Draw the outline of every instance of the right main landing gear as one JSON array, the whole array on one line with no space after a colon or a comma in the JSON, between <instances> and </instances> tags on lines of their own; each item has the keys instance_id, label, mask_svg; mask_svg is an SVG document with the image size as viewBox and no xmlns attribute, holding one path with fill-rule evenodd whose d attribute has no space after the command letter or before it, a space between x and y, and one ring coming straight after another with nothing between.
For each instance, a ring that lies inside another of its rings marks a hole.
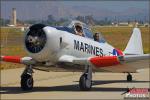
<instances>
[{"instance_id":1,"label":"right main landing gear","mask_svg":"<svg viewBox=\"0 0 150 100\"><path fill-rule=\"evenodd\" d=\"M33 87L33 82L34 84L33 80L33 77L32 76L33 70L31 65L27 66L21 76L21 86L22 90L31 90Z\"/></svg>"},{"instance_id":2,"label":"right main landing gear","mask_svg":"<svg viewBox=\"0 0 150 100\"><path fill-rule=\"evenodd\" d=\"M85 72L81 75L79 82L79 84L80 90L87 91L91 89L92 85L92 70L91 66L86 66Z\"/></svg>"}]
</instances>

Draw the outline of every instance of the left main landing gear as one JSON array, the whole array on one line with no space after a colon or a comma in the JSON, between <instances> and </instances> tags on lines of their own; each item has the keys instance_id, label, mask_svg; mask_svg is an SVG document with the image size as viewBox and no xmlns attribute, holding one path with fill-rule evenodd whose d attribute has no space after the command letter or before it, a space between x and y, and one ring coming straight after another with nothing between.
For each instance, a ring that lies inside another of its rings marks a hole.
<instances>
[{"instance_id":1,"label":"left main landing gear","mask_svg":"<svg viewBox=\"0 0 150 100\"><path fill-rule=\"evenodd\" d=\"M127 81L130 82L132 81L132 76L129 72L127 76Z\"/></svg>"},{"instance_id":2,"label":"left main landing gear","mask_svg":"<svg viewBox=\"0 0 150 100\"><path fill-rule=\"evenodd\" d=\"M79 84L80 90L87 91L91 89L92 85L92 70L91 66L86 66L85 72L81 75L79 82Z\"/></svg>"},{"instance_id":3,"label":"left main landing gear","mask_svg":"<svg viewBox=\"0 0 150 100\"><path fill-rule=\"evenodd\" d=\"M32 75L33 71L33 70L31 65L30 65L26 66L26 67L24 71L21 76L21 82L20 82L22 90L31 90L33 87L33 82L34 84L33 79Z\"/></svg>"}]
</instances>

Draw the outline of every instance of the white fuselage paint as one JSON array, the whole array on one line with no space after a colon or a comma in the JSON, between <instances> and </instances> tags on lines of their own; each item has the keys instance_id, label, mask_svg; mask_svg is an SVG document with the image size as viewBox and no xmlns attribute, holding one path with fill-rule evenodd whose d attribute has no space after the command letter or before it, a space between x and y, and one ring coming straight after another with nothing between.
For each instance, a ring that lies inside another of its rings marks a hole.
<instances>
[{"instance_id":1,"label":"white fuselage paint","mask_svg":"<svg viewBox=\"0 0 150 100\"><path fill-rule=\"evenodd\" d=\"M58 30L55 28L47 26L43 28L45 32L47 37L47 41L45 46L43 50L38 53L32 53L30 52L26 49L30 57L31 57L37 61L42 62L49 61L55 63L57 62L59 58L63 55L68 55L76 57L86 57L97 56L93 54L95 53L89 53L88 51L90 47L89 48L85 48L85 44L89 46L91 46L96 47L99 52L100 49L99 55L100 53L100 56L112 55L112 54L114 47L113 47L106 42L105 43L101 43L97 42L92 39L83 37L70 33L69 33L65 31ZM81 50L75 49L74 44L75 41L79 41L80 47L79 45L79 49L81 46L81 42L83 43L84 49L85 52L84 53L82 47Z\"/></svg>"}]
</instances>

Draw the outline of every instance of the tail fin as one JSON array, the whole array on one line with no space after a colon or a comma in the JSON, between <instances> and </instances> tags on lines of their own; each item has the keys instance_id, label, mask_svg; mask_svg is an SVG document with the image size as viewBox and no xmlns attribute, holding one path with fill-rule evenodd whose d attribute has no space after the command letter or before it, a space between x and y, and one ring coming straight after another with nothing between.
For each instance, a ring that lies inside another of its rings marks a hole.
<instances>
[{"instance_id":1,"label":"tail fin","mask_svg":"<svg viewBox=\"0 0 150 100\"><path fill-rule=\"evenodd\" d=\"M142 41L141 32L139 28L134 28L133 31L132 36L131 36L129 41L124 51L124 54L127 54L125 55L130 54L143 54L143 50Z\"/></svg>"}]
</instances>

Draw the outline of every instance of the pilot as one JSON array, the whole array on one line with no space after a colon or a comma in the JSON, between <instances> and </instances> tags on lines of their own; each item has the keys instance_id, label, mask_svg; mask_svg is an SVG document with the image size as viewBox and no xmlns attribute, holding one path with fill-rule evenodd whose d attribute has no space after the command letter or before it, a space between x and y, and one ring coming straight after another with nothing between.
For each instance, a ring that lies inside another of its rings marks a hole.
<instances>
[{"instance_id":1,"label":"pilot","mask_svg":"<svg viewBox=\"0 0 150 100\"><path fill-rule=\"evenodd\" d=\"M82 28L82 26L78 24L75 26L76 31L76 35L83 36L84 36Z\"/></svg>"},{"instance_id":2,"label":"pilot","mask_svg":"<svg viewBox=\"0 0 150 100\"><path fill-rule=\"evenodd\" d=\"M95 33L94 36L94 40L98 42L99 42L100 38L99 33Z\"/></svg>"}]
</instances>

